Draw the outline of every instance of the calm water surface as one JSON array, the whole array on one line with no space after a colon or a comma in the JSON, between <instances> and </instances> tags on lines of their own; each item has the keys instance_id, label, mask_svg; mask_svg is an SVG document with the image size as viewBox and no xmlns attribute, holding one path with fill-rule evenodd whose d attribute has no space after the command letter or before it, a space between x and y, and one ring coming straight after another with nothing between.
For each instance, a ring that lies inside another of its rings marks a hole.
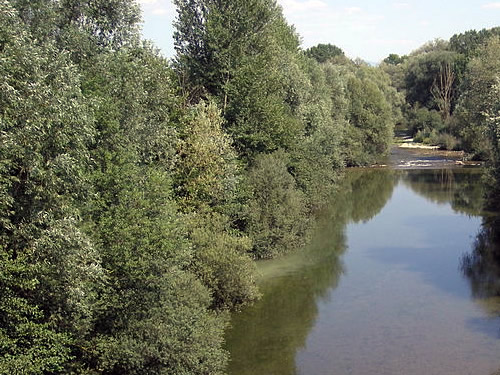
<instances>
[{"instance_id":1,"label":"calm water surface","mask_svg":"<svg viewBox=\"0 0 500 375\"><path fill-rule=\"evenodd\" d=\"M480 170L463 169L398 171L382 170L351 170L342 188L332 202L332 209L326 213L308 248L285 258L260 263L262 300L232 317L232 327L227 334L227 346L233 358L228 373L236 375L254 374L361 375L368 374L489 375L500 368L500 270L485 260L492 248L491 238L500 238L488 226L488 215L482 213Z\"/></svg>"}]
</instances>

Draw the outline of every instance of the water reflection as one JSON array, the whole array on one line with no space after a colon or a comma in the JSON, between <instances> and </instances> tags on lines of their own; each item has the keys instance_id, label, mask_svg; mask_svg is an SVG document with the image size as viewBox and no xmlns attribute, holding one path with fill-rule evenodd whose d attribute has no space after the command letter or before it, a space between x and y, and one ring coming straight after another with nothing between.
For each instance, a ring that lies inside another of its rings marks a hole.
<instances>
[{"instance_id":1,"label":"water reflection","mask_svg":"<svg viewBox=\"0 0 500 375\"><path fill-rule=\"evenodd\" d=\"M262 299L244 311L233 316L232 326L227 335L227 345L231 353L230 374L276 374L291 375L296 373L295 358L297 351L304 346L305 341L318 313L317 301L325 296L327 291L336 288L344 269L339 257L346 250L345 226L350 221L367 221L376 215L390 198L396 182L395 172L390 170L351 170L346 176L342 184L332 199L334 210L329 210L323 214L311 244L305 249L284 259L264 261L259 265L262 276L260 288L263 295Z\"/></svg>"},{"instance_id":2,"label":"water reflection","mask_svg":"<svg viewBox=\"0 0 500 375\"><path fill-rule=\"evenodd\" d=\"M491 319L500 317L500 215L497 210L500 207L498 198L490 197L485 206L486 217L484 215L481 229L477 235L471 252L464 255L461 260L461 269L465 277L469 283L472 296ZM491 330L488 324L484 324L484 320L479 319L470 321L468 323L476 329L483 329L484 333L488 334L497 339L500 339L500 326L495 330ZM492 375L500 375L500 369L491 374Z\"/></svg>"},{"instance_id":3,"label":"water reflection","mask_svg":"<svg viewBox=\"0 0 500 375\"><path fill-rule=\"evenodd\" d=\"M330 215L345 215L344 219L344 223L353 222L367 221L376 216L385 205L391 197L395 186L398 180L399 173L393 170L385 169L353 169L349 170L337 194L333 200Z\"/></svg>"},{"instance_id":4,"label":"water reflection","mask_svg":"<svg viewBox=\"0 0 500 375\"><path fill-rule=\"evenodd\" d=\"M325 290L330 287L335 287L342 272L342 267L336 255L324 256L322 261L309 267L298 275L284 275L266 280L261 286L263 297L259 302L243 312L233 316L232 324L235 329L228 332L227 341L232 360L228 371L232 374L295 374L295 356L298 349L304 346L305 340L312 326L317 315L317 299L323 297ZM339 252L343 250L344 242L343 238L339 238L338 247ZM333 247L332 251L338 250Z\"/></svg>"},{"instance_id":5,"label":"water reflection","mask_svg":"<svg viewBox=\"0 0 500 375\"><path fill-rule=\"evenodd\" d=\"M498 203L498 199L490 198L486 203L486 209L487 215L483 217L481 229L477 235L471 252L463 256L461 262L461 268L464 275L469 282L472 295L490 316L500 316L500 215L496 212L492 212L491 208L499 207Z\"/></svg>"},{"instance_id":6,"label":"water reflection","mask_svg":"<svg viewBox=\"0 0 500 375\"><path fill-rule=\"evenodd\" d=\"M233 328L227 332L227 346L231 353L232 361L228 370L229 374L346 374L357 368L359 374L378 373L390 374L395 368L402 371L405 365L414 365L413 372L408 369L404 373L424 373L457 374L466 367L463 363L443 362L440 372L432 371L432 365L421 359L427 356L439 364L443 353L453 360L462 357L471 364L467 371L478 364L466 356L470 347L480 347L489 356L481 338L476 336L464 337L464 330L491 332L491 327L468 303L466 285L457 272L457 240L465 249L471 222L457 212L474 216L480 214L482 187L477 182L481 172L475 170L434 170L406 171L357 169L350 170L332 200L332 208L324 213L309 247L282 259L261 262L258 267L262 275L260 285L263 297L260 301L232 318ZM469 280L474 290L488 290L487 295L499 298L500 286L491 280L500 267L493 269L485 266L493 252L498 262L498 250L476 250L482 246L475 246L476 255L472 254L467 264L470 271ZM346 235L347 223L358 223L362 227L376 223L370 231L349 231L349 242ZM485 357L484 364L477 373L490 374L499 362ZM348 245L370 250L353 254L351 250L343 256ZM384 219L371 220L380 213L390 200L392 209L384 210ZM450 334L439 338L430 345L425 344L437 332ZM371 320L370 310L377 310L378 314ZM449 312L467 310L455 317ZM435 203L422 207L423 199ZM392 276L399 278L397 283L389 284ZM435 321L425 321L424 316L436 317ZM483 237L491 238L493 233L484 231ZM358 242L351 244L352 233ZM500 240L500 230L493 235ZM490 227L500 228L498 221ZM440 225L448 225L444 233ZM480 220L474 219L476 229Z\"/></svg>"},{"instance_id":7,"label":"water reflection","mask_svg":"<svg viewBox=\"0 0 500 375\"><path fill-rule=\"evenodd\" d=\"M401 171L401 176L405 184L418 194L424 197L430 201L439 204L446 204L450 203L452 208L457 212L472 215L480 215L483 209L483 202L484 188L483 184L477 182L481 180L482 173L481 169L472 168L470 169L464 168L460 169L425 170Z\"/></svg>"},{"instance_id":8,"label":"water reflection","mask_svg":"<svg viewBox=\"0 0 500 375\"><path fill-rule=\"evenodd\" d=\"M500 218L496 216L494 217L488 217L483 219L482 227L476 238L473 249L469 254L464 255L462 262L462 270L470 283L472 294L475 298L487 298L500 297Z\"/></svg>"}]
</instances>

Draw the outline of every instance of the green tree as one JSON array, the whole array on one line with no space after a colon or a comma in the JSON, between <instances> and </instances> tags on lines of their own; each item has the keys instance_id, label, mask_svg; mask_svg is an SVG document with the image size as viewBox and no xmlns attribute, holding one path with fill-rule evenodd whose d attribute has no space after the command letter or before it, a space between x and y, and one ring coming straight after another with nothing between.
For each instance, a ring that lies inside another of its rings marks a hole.
<instances>
[{"instance_id":1,"label":"green tree","mask_svg":"<svg viewBox=\"0 0 500 375\"><path fill-rule=\"evenodd\" d=\"M231 139L222 128L222 118L220 112L213 103L201 102L192 108L188 117L181 126L179 148L179 161L176 168L176 186L177 198L189 218L189 237L193 245L194 253L191 268L212 292L212 307L216 309L234 309L255 299L258 295L255 283L255 266L248 255L252 245L251 240L237 231L232 222L239 219L241 206L240 187L241 173Z\"/></svg>"},{"instance_id":2,"label":"green tree","mask_svg":"<svg viewBox=\"0 0 500 375\"><path fill-rule=\"evenodd\" d=\"M235 69L239 66L244 55L252 55L261 52L269 32L268 24L272 22L273 9L267 0L259 0L222 2L211 0L174 0L177 10L177 18L175 22L174 42L177 53L175 60L176 66L185 80L187 87L199 96L201 90L220 98L224 98L227 90L225 86L232 77Z\"/></svg>"},{"instance_id":3,"label":"green tree","mask_svg":"<svg viewBox=\"0 0 500 375\"><path fill-rule=\"evenodd\" d=\"M306 56L315 59L318 63L323 63L329 60L333 59L338 56L345 56L344 52L338 47L334 45L330 44L321 44L321 43L317 45L309 48L305 51Z\"/></svg>"},{"instance_id":4,"label":"green tree","mask_svg":"<svg viewBox=\"0 0 500 375\"><path fill-rule=\"evenodd\" d=\"M490 172L492 179L490 189L491 190L490 197L490 204L494 209L498 209L500 205L498 199L494 199L494 197L498 196L498 192L500 188L500 77L497 75L496 82L492 88L490 99L492 99L489 103L485 114L486 118L486 122L489 130L488 134L489 134L492 146L492 156Z\"/></svg>"},{"instance_id":5,"label":"green tree","mask_svg":"<svg viewBox=\"0 0 500 375\"><path fill-rule=\"evenodd\" d=\"M406 97L408 102L411 106L420 105L432 109L439 109L440 102L433 93L433 87L438 87L439 91L449 85L440 85L442 78L448 78L447 71L456 77L456 65L458 64L460 57L457 53L443 49L437 49L425 53L417 54L410 56L406 73ZM455 98L454 91L459 81L452 80L449 90L450 91L446 96L450 102L445 108L450 112L452 108L451 100Z\"/></svg>"},{"instance_id":6,"label":"green tree","mask_svg":"<svg viewBox=\"0 0 500 375\"><path fill-rule=\"evenodd\" d=\"M179 162L177 166L177 193L182 204L189 210L201 209L205 206L223 212L229 213L230 206L235 203L240 174L236 153L232 146L232 139L223 131L221 114L214 103L201 102L192 108L189 118L185 120L180 131L180 135L182 139L179 143Z\"/></svg>"},{"instance_id":7,"label":"green tree","mask_svg":"<svg viewBox=\"0 0 500 375\"><path fill-rule=\"evenodd\" d=\"M115 50L126 44L138 41L139 35L140 7L134 0L98 0L94 1L82 0L65 0L61 1L41 0L8 0L16 8L21 19L27 25L35 39L39 41L54 41L59 49L69 51L74 62L80 63L85 61L108 48Z\"/></svg>"},{"instance_id":8,"label":"green tree","mask_svg":"<svg viewBox=\"0 0 500 375\"><path fill-rule=\"evenodd\" d=\"M212 211L203 211L196 214L189 220L189 236L194 249L194 255L190 268L209 289L212 295L211 307L216 310L237 310L258 298L259 294L256 284L256 266L249 255L252 250L252 240L231 228L228 217Z\"/></svg>"},{"instance_id":9,"label":"green tree","mask_svg":"<svg viewBox=\"0 0 500 375\"><path fill-rule=\"evenodd\" d=\"M498 77L500 73L500 37L494 37L478 50L478 56L470 61L468 65L467 77L465 83L465 88L461 96L457 110L458 124L458 131L463 140L465 150L483 159L487 159L491 157L492 147L492 139L489 135L486 114L491 107L496 102L497 98L493 88L497 82Z\"/></svg>"},{"instance_id":10,"label":"green tree","mask_svg":"<svg viewBox=\"0 0 500 375\"><path fill-rule=\"evenodd\" d=\"M76 202L87 198L88 146L94 134L90 108L80 91L80 78L66 53L59 53L51 44L37 44L19 20L16 10L3 0L0 4L0 29L2 58L0 62L1 87L0 102L0 173L0 208L0 251L2 262L0 317L0 369L2 373L66 373L79 365L73 361L91 328L96 312L97 294L104 284L105 278L99 255L89 239L80 229L80 216Z\"/></svg>"},{"instance_id":11,"label":"green tree","mask_svg":"<svg viewBox=\"0 0 500 375\"><path fill-rule=\"evenodd\" d=\"M347 165L363 165L374 162L387 153L392 140L394 126L396 120L393 115L392 104L384 91L389 85L387 76L384 83L375 78L377 73L371 67L360 67L348 76L346 87L349 105L347 117L349 122L342 146L345 154Z\"/></svg>"},{"instance_id":12,"label":"green tree","mask_svg":"<svg viewBox=\"0 0 500 375\"><path fill-rule=\"evenodd\" d=\"M280 9L275 2L268 0L218 2L206 0L191 1L177 0L176 4L178 8L175 38L177 52L176 65L188 91L213 96L222 110L226 122L225 126L234 140L237 151L250 161L259 152L271 152L279 148L289 148L300 131L300 123L293 116L295 95L290 89L289 79L294 68L289 56L298 53L299 40L292 28L286 24Z\"/></svg>"},{"instance_id":13,"label":"green tree","mask_svg":"<svg viewBox=\"0 0 500 375\"><path fill-rule=\"evenodd\" d=\"M307 219L305 201L303 193L297 189L295 180L288 172L287 168L288 162L288 155L280 150L272 154L259 155L256 159L255 164L249 171L248 182L252 189L252 197L249 202L247 211L248 229L249 236L254 239L253 252L254 258L270 258L291 251L304 243L307 226Z\"/></svg>"},{"instance_id":14,"label":"green tree","mask_svg":"<svg viewBox=\"0 0 500 375\"><path fill-rule=\"evenodd\" d=\"M108 287L102 297L102 310L96 319L95 330L85 361L94 364L105 373L138 374L188 374L221 373L227 356L221 348L224 323L221 317L207 310L211 303L210 293L188 269L192 258L192 252L185 236L186 230L168 188L168 177L158 169L137 165L132 154L121 150L116 155L117 160L108 166L99 181L100 192L100 212L93 213L94 237L101 251L104 266L109 272Z\"/></svg>"},{"instance_id":15,"label":"green tree","mask_svg":"<svg viewBox=\"0 0 500 375\"><path fill-rule=\"evenodd\" d=\"M477 55L478 48L486 42L490 38L493 36L500 36L500 27L495 27L490 29L483 29L479 31L474 30L470 30L463 33L453 35L450 39L449 44L450 49L465 56L466 60L468 61Z\"/></svg>"},{"instance_id":16,"label":"green tree","mask_svg":"<svg viewBox=\"0 0 500 375\"><path fill-rule=\"evenodd\" d=\"M383 62L383 63L391 65L399 65L405 62L406 61L408 57L406 56L400 56L397 54L389 54L389 56L384 59Z\"/></svg>"},{"instance_id":17,"label":"green tree","mask_svg":"<svg viewBox=\"0 0 500 375\"><path fill-rule=\"evenodd\" d=\"M338 181L343 162L341 150L341 144L344 130L347 124L345 119L347 109L346 100L340 77L338 77L334 65L327 63L321 65L312 59L303 59L301 70L305 73L297 91L301 92L298 113L305 130L303 135L290 151L290 173L295 177L298 187L305 193L310 211L315 212L327 202L335 185Z\"/></svg>"}]
</instances>

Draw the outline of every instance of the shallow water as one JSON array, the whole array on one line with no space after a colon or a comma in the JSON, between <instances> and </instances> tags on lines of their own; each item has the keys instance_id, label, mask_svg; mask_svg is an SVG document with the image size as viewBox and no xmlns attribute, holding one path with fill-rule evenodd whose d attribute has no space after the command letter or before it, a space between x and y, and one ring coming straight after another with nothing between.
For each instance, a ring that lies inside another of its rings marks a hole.
<instances>
[{"instance_id":1,"label":"shallow water","mask_svg":"<svg viewBox=\"0 0 500 375\"><path fill-rule=\"evenodd\" d=\"M306 375L383 374L489 375L500 367L500 306L499 299L500 277L495 268L485 268L478 257L469 256L467 272L463 268L466 254L478 254L477 236L482 226L480 169L398 171L380 169L350 171L342 188L332 202L332 209L325 213L309 247L285 258L259 263L261 290L264 296L258 303L232 316L232 327L227 334L227 347L232 355L229 374L302 374Z\"/></svg>"}]
</instances>

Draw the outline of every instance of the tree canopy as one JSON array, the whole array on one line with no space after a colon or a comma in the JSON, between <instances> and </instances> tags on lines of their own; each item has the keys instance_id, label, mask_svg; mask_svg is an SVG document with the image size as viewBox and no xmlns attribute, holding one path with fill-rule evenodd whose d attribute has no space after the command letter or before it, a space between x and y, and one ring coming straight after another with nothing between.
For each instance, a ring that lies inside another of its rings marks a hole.
<instances>
[{"instance_id":1,"label":"tree canopy","mask_svg":"<svg viewBox=\"0 0 500 375\"><path fill-rule=\"evenodd\" d=\"M314 59L320 63L324 63L338 56L345 56L345 55L341 48L331 44L321 44L321 43L317 45L309 48L305 52L306 56Z\"/></svg>"}]
</instances>

